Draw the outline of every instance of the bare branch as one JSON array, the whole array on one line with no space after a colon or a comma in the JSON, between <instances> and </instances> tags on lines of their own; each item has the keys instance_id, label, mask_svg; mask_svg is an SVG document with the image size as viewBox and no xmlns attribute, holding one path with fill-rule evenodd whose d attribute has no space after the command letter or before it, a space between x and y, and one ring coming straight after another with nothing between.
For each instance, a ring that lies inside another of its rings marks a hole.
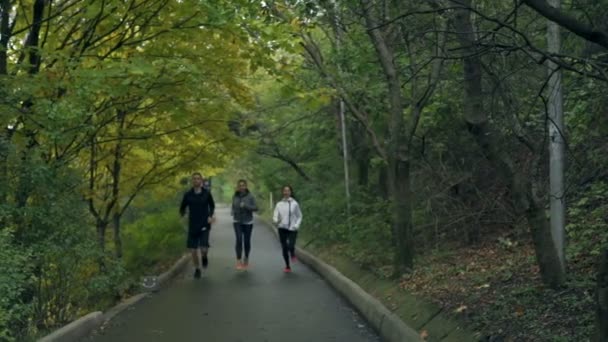
<instances>
[{"instance_id":1,"label":"bare branch","mask_svg":"<svg viewBox=\"0 0 608 342\"><path fill-rule=\"evenodd\" d=\"M573 33L589 41L608 49L608 33L586 25L575 18L560 10L551 6L544 0L521 0L527 5L546 18L569 30Z\"/></svg>"}]
</instances>

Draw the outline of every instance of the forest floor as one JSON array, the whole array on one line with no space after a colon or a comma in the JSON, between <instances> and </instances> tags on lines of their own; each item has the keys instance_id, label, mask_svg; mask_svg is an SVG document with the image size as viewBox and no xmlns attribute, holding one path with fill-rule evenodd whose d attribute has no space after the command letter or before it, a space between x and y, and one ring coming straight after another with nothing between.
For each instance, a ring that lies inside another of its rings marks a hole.
<instances>
[{"instance_id":1,"label":"forest floor","mask_svg":"<svg viewBox=\"0 0 608 342\"><path fill-rule=\"evenodd\" d=\"M442 250L449 250L450 252L429 251L417 258L415 271L399 280L399 289L406 295L412 295L432 303L439 307L444 315L464 324L470 330L476 333L480 341L506 342L541 341L588 341L594 326L594 301L593 297L594 281L590 276L596 273L590 260L569 260L569 280L567 286L560 290L551 290L542 285L532 243L524 238L514 241L494 235L485 239L474 247L442 246ZM315 253L327 256L337 253L345 254L344 246L315 246ZM373 294L391 307L391 300L398 300L394 293L379 291ZM375 264L372 269L387 269ZM426 331L421 331L422 337L426 335Z\"/></svg>"},{"instance_id":2,"label":"forest floor","mask_svg":"<svg viewBox=\"0 0 608 342\"><path fill-rule=\"evenodd\" d=\"M409 293L427 298L444 309L465 320L472 329L481 333L486 340L499 341L587 341L592 331L594 322L594 301L593 296L594 280L588 276L595 274L592 264L586 260L569 260L569 280L567 286L560 290L551 290L543 286L531 242L524 240L515 242L497 238L486 240L475 247L455 248L449 253L429 253L418 258L416 271L401 281L401 288Z\"/></svg>"}]
</instances>

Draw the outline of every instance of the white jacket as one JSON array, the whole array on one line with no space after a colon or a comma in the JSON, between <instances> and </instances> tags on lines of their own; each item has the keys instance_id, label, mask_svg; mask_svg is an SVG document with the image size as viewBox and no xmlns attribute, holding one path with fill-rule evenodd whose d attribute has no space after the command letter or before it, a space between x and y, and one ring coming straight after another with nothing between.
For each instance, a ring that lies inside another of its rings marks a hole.
<instances>
[{"instance_id":1,"label":"white jacket","mask_svg":"<svg viewBox=\"0 0 608 342\"><path fill-rule=\"evenodd\" d=\"M300 209L299 205L295 199L290 198L288 199L283 199L276 204L274 211L273 218L273 222L278 225L279 228L283 228L292 231L297 231L301 225L302 219L302 213Z\"/></svg>"}]
</instances>

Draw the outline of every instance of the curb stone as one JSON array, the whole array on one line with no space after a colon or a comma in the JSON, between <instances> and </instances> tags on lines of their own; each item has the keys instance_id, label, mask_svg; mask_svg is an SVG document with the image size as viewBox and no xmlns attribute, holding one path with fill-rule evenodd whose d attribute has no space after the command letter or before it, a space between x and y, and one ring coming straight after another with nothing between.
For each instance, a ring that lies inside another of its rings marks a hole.
<instances>
[{"instance_id":1,"label":"curb stone","mask_svg":"<svg viewBox=\"0 0 608 342\"><path fill-rule=\"evenodd\" d=\"M39 342L72 341L78 341L85 337L92 331L102 324L103 320L103 313L99 311L97 312L93 312L78 319L59 329L39 340Z\"/></svg>"},{"instance_id":2,"label":"curb stone","mask_svg":"<svg viewBox=\"0 0 608 342\"><path fill-rule=\"evenodd\" d=\"M149 293L141 293L131 297L118 304L103 314L104 321L102 325L106 323L119 314L126 310L130 307L138 303L145 298L149 297Z\"/></svg>"},{"instance_id":3,"label":"curb stone","mask_svg":"<svg viewBox=\"0 0 608 342\"><path fill-rule=\"evenodd\" d=\"M353 281L343 275L336 269L301 248L296 247L299 260L310 267L325 279L355 307L374 328L380 335L383 341L392 342L422 342L422 340L416 331L403 322L400 318L387 308L379 301L365 291ZM278 237L278 231L265 219L258 216L271 230Z\"/></svg>"},{"instance_id":4,"label":"curb stone","mask_svg":"<svg viewBox=\"0 0 608 342\"><path fill-rule=\"evenodd\" d=\"M155 292L164 287L184 269L188 265L189 255L184 255L167 271L163 273L157 278L158 286L145 292L135 295L116 305L104 313L100 311L90 313L77 319L70 323L54 331L48 335L38 340L38 342L66 342L81 341L97 329L105 324L117 315L148 297L151 292Z\"/></svg>"},{"instance_id":5,"label":"curb stone","mask_svg":"<svg viewBox=\"0 0 608 342\"><path fill-rule=\"evenodd\" d=\"M190 255L184 255L167 271L161 274L158 279L159 288L163 288L174 278L184 270L187 266L190 259Z\"/></svg>"}]
</instances>

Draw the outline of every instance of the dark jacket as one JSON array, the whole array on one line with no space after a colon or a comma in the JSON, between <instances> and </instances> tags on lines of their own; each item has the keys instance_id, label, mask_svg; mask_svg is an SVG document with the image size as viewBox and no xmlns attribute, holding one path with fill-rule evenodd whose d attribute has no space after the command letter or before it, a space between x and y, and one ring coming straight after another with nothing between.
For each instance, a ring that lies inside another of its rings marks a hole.
<instances>
[{"instance_id":1,"label":"dark jacket","mask_svg":"<svg viewBox=\"0 0 608 342\"><path fill-rule=\"evenodd\" d=\"M209 191L203 188L200 193L196 194L193 188L184 194L180 207L180 214L182 217L185 213L187 207L188 208L189 218L189 226L190 230L199 230L205 227L211 227L207 220L214 215L215 205L213 197Z\"/></svg>"},{"instance_id":2,"label":"dark jacket","mask_svg":"<svg viewBox=\"0 0 608 342\"><path fill-rule=\"evenodd\" d=\"M236 192L233 197L231 213L235 222L246 224L251 224L253 221L253 212L258 210L254 196L248 191L244 192L246 193ZM241 203L243 203L243 207L241 207Z\"/></svg>"}]
</instances>

